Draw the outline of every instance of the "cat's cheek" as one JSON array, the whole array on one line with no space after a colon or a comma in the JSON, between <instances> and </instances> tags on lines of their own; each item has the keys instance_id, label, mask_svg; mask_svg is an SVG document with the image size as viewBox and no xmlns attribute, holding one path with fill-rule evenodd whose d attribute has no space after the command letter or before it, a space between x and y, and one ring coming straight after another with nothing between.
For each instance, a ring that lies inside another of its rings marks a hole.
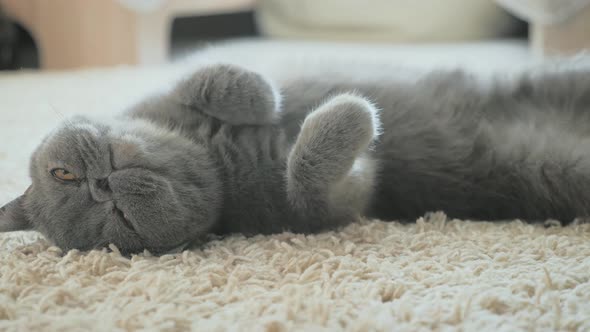
<instances>
[{"instance_id":1,"label":"cat's cheek","mask_svg":"<svg viewBox=\"0 0 590 332\"><path fill-rule=\"evenodd\" d=\"M132 208L129 217L135 225L135 230L147 247L153 247L160 248L178 244L185 241L189 238L190 233L186 228L187 212L180 206L175 204L174 200L171 200L164 196L164 197L149 199L143 202L131 203Z\"/></svg>"},{"instance_id":2,"label":"cat's cheek","mask_svg":"<svg viewBox=\"0 0 590 332\"><path fill-rule=\"evenodd\" d=\"M117 216L116 221L121 226L126 226L139 236L146 247L160 247L171 244L176 244L187 239L188 233L186 228L187 220L190 215L178 200L172 186L166 181L161 181L156 185L147 187L157 187L157 191L151 191L141 194L132 194L128 193L120 194L116 194L116 202L118 208L124 215ZM130 225L124 225L127 221ZM130 185L128 183L125 188ZM114 187L114 191L118 190Z\"/></svg>"}]
</instances>

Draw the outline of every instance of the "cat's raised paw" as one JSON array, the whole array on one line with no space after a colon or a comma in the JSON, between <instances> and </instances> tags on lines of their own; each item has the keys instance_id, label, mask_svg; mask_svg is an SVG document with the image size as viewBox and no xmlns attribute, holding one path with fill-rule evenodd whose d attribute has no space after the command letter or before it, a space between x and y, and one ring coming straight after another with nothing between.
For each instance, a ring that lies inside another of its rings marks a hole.
<instances>
[{"instance_id":1,"label":"cat's raised paw","mask_svg":"<svg viewBox=\"0 0 590 332\"><path fill-rule=\"evenodd\" d=\"M183 104L197 109L221 120L236 125L247 124L266 124L272 122L280 104L280 96L277 89L261 75L252 71L233 65L219 64L202 68L179 84L174 93L177 99Z\"/></svg>"},{"instance_id":2,"label":"cat's raised paw","mask_svg":"<svg viewBox=\"0 0 590 332\"><path fill-rule=\"evenodd\" d=\"M308 115L305 119L295 145L289 154L287 172L287 191L290 202L300 210L305 210L315 203L311 202L306 198L330 195L337 184L342 183L348 177L355 162L367 149L372 141L378 135L380 124L377 110L367 99L351 94L343 94L332 98Z\"/></svg>"},{"instance_id":3,"label":"cat's raised paw","mask_svg":"<svg viewBox=\"0 0 590 332\"><path fill-rule=\"evenodd\" d=\"M308 126L324 132L325 136L337 136L343 144L358 145L360 149L365 147L380 134L381 124L377 108L371 102L364 98L353 94L342 94L332 98L313 112L309 114L304 123L304 128Z\"/></svg>"}]
</instances>

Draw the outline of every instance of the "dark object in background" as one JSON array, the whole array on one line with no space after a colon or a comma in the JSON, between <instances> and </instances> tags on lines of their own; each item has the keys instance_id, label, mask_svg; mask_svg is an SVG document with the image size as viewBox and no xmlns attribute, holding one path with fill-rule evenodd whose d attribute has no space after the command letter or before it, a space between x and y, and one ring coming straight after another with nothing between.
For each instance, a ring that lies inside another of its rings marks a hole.
<instances>
[{"instance_id":1,"label":"dark object in background","mask_svg":"<svg viewBox=\"0 0 590 332\"><path fill-rule=\"evenodd\" d=\"M12 23L4 16L0 7L0 70L8 69L12 67L14 59L14 47L16 40L16 29Z\"/></svg>"},{"instance_id":2,"label":"dark object in background","mask_svg":"<svg viewBox=\"0 0 590 332\"><path fill-rule=\"evenodd\" d=\"M241 12L226 14L203 16L198 16L178 17L173 20L171 31L171 43L169 46L169 56L173 59L191 52L212 42L228 39L260 36L255 21L254 12L250 11Z\"/></svg>"},{"instance_id":3,"label":"dark object in background","mask_svg":"<svg viewBox=\"0 0 590 332\"><path fill-rule=\"evenodd\" d=\"M5 16L0 7L0 70L13 70L27 68L39 68L39 60L37 48L33 39L29 33L23 28Z\"/></svg>"}]
</instances>

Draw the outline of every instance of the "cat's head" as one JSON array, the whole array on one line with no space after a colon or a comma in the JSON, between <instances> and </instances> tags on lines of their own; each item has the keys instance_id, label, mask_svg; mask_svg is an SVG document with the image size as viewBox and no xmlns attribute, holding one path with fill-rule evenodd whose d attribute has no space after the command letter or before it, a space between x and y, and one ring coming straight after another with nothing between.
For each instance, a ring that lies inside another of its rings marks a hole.
<instances>
[{"instance_id":1,"label":"cat's head","mask_svg":"<svg viewBox=\"0 0 590 332\"><path fill-rule=\"evenodd\" d=\"M40 232L64 250L75 248L83 250L102 247L113 242L122 252L131 253L146 249L156 252L163 252L192 241L207 231L217 216L220 204L220 184L215 168L206 149L173 132L160 129L145 121L128 119L122 123L109 125L83 118L76 118L65 122L42 142L32 156L30 170L32 184L24 194L0 209L0 231L7 231L32 229Z\"/></svg>"}]
</instances>

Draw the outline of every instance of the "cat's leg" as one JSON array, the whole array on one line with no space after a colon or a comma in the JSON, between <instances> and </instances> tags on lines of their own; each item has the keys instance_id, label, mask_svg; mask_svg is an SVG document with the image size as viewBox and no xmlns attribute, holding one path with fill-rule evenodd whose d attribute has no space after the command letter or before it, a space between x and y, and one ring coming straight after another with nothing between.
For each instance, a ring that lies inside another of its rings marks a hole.
<instances>
[{"instance_id":1,"label":"cat's leg","mask_svg":"<svg viewBox=\"0 0 590 332\"><path fill-rule=\"evenodd\" d=\"M295 144L288 157L287 174L287 194L290 204L298 214L309 219L310 225L300 225L302 231L308 231L350 221L351 217L360 214L367 204L372 190L375 173L373 162L364 155L372 141L378 135L379 127L378 113L373 105L363 98L346 93L333 98L308 115L303 124Z\"/></svg>"},{"instance_id":2,"label":"cat's leg","mask_svg":"<svg viewBox=\"0 0 590 332\"><path fill-rule=\"evenodd\" d=\"M267 124L272 122L279 108L280 96L277 89L267 80L259 74L237 66L223 64L204 67L179 83L170 95L175 100L184 105L233 125L252 125Z\"/></svg>"}]
</instances>

